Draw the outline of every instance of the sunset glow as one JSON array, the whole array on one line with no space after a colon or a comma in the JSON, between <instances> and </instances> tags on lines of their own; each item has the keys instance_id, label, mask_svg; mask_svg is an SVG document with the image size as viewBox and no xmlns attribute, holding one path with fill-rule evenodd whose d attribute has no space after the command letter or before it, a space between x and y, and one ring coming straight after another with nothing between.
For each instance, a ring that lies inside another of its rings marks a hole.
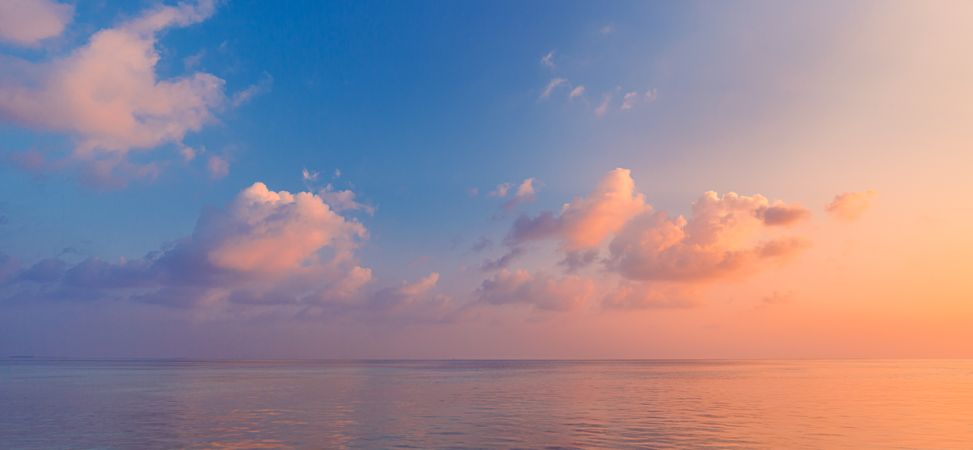
<instances>
[{"instance_id":1,"label":"sunset glow","mask_svg":"<svg viewBox=\"0 0 973 450\"><path fill-rule=\"evenodd\" d=\"M297 358L973 358L973 77L973 2L698 3L612 2L598 3L416 2L322 4L291 2L86 2L0 1L0 354L62 357Z\"/></svg>"}]
</instances>

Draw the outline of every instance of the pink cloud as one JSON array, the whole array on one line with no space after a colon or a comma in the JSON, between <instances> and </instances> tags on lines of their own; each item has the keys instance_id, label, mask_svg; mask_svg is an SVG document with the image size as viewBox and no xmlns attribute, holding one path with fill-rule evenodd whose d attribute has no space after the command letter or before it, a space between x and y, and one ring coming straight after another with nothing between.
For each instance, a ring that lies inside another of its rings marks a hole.
<instances>
[{"instance_id":1,"label":"pink cloud","mask_svg":"<svg viewBox=\"0 0 973 450\"><path fill-rule=\"evenodd\" d=\"M97 184L124 184L120 179L139 177L137 164L126 159L129 152L149 150L165 144L173 144L182 149L182 157L189 162L197 154L182 143L185 136L215 121L215 113L225 107L244 103L255 95L268 89L271 80L268 74L261 81L228 99L224 92L224 80L209 73L197 72L165 79L159 78L155 68L159 60L158 35L169 28L189 26L207 19L215 11L215 1L202 0L198 2L155 7L130 20L94 33L84 45L63 56L40 62L7 57L2 64L7 68L0 75L0 117L36 129L59 132L70 136L74 139L73 159L87 172L113 176L115 180L100 180ZM211 158L208 167L217 178L225 172L224 165ZM92 171L83 167L90 164L113 165ZM3 2L1 8L12 8L21 1Z\"/></svg>"},{"instance_id":2,"label":"pink cloud","mask_svg":"<svg viewBox=\"0 0 973 450\"><path fill-rule=\"evenodd\" d=\"M211 178L216 179L221 179L226 177L229 173L230 166L228 161L224 156L212 155L207 159L207 170L209 173Z\"/></svg>"},{"instance_id":3,"label":"pink cloud","mask_svg":"<svg viewBox=\"0 0 973 450\"><path fill-rule=\"evenodd\" d=\"M523 203L529 202L534 200L536 195L536 186L535 188L536 180L533 178L527 178L520 183L512 196L508 201L504 203L503 208L508 211L511 211L519 205Z\"/></svg>"},{"instance_id":4,"label":"pink cloud","mask_svg":"<svg viewBox=\"0 0 973 450\"><path fill-rule=\"evenodd\" d=\"M609 244L608 266L626 278L640 280L688 281L712 279L736 273L752 272L763 263L783 258L804 248L807 244L803 239L791 237L772 237L766 235L766 220L760 212L767 208L767 200L761 196L743 196L733 193L722 195L708 191L693 204L691 216L687 219L682 216L672 217L661 211L644 214L631 222Z\"/></svg>"},{"instance_id":5,"label":"pink cloud","mask_svg":"<svg viewBox=\"0 0 973 450\"><path fill-rule=\"evenodd\" d=\"M877 194L874 190L868 190L860 192L848 192L837 195L830 204L826 205L826 211L835 217L842 220L851 221L858 219L870 206Z\"/></svg>"},{"instance_id":6,"label":"pink cloud","mask_svg":"<svg viewBox=\"0 0 973 450\"><path fill-rule=\"evenodd\" d=\"M292 194L286 191L272 192L262 183L255 183L240 194L225 214L212 223L218 233L210 232L212 243L208 255L210 261L217 267L248 272L279 272L304 270L319 263L318 252L326 246L340 247L341 252L352 249L356 240L367 236L365 228L357 221L345 219L330 208L319 196L306 192Z\"/></svg>"},{"instance_id":7,"label":"pink cloud","mask_svg":"<svg viewBox=\"0 0 973 450\"><path fill-rule=\"evenodd\" d=\"M367 296L362 289L373 280L372 270L360 265L354 252L367 236L367 231L359 222L339 216L318 196L308 192L271 191L262 183L256 183L243 191L226 208L209 210L199 218L193 233L141 258L111 262L93 258L71 265L58 261L43 261L21 271L20 281L0 290L3 297L62 300L119 299L205 309L210 315L245 311L274 311L278 307L295 314L305 314L309 308L346 311L364 303Z\"/></svg>"},{"instance_id":8,"label":"pink cloud","mask_svg":"<svg viewBox=\"0 0 973 450\"><path fill-rule=\"evenodd\" d=\"M630 170L618 168L608 173L588 196L576 198L564 206L558 214L547 212L533 218L522 216L516 221L508 239L514 242L555 237L561 240L565 249L578 250L593 248L602 243L606 238L620 229L632 218L647 210L649 206L645 203L644 196L636 191Z\"/></svg>"},{"instance_id":9,"label":"pink cloud","mask_svg":"<svg viewBox=\"0 0 973 450\"><path fill-rule=\"evenodd\" d=\"M67 25L72 19L74 12L73 5L60 3L50 0L5 0L0 3L0 40L24 46L33 46L43 40L61 35Z\"/></svg>"}]
</instances>

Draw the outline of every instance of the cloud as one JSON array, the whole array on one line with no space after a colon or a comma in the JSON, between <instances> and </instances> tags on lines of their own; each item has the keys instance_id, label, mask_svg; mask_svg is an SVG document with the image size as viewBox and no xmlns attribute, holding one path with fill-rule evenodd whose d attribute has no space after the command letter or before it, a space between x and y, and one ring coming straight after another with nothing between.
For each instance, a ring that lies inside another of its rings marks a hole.
<instances>
[{"instance_id":1,"label":"cloud","mask_svg":"<svg viewBox=\"0 0 973 450\"><path fill-rule=\"evenodd\" d=\"M34 46L43 40L61 35L67 25L72 19L74 12L73 5L60 3L50 0L5 0L0 3L0 40L23 46Z\"/></svg>"},{"instance_id":2,"label":"cloud","mask_svg":"<svg viewBox=\"0 0 973 450\"><path fill-rule=\"evenodd\" d=\"M739 273L750 273L762 264L788 257L806 247L807 241L796 237L766 237L767 225L759 212L767 207L767 199L761 196L742 196L731 192L722 196L712 191L706 193L693 204L691 216L687 219L682 216L672 217L661 211L651 211L636 218L622 229L609 245L609 255L606 261L608 267L626 278L635 280L694 281L713 279Z\"/></svg>"},{"instance_id":3,"label":"cloud","mask_svg":"<svg viewBox=\"0 0 973 450\"><path fill-rule=\"evenodd\" d=\"M691 305L695 290L702 284L716 280L749 275L771 265L780 263L799 253L809 245L809 240L791 233L791 227L811 215L803 206L778 201L772 202L762 195L740 195L732 192L722 195L711 191L705 193L692 204L691 214L673 216L653 208L637 190L629 169L618 168L609 172L587 196L576 198L556 212L547 211L534 216L522 215L515 220L504 242L510 249L522 249L527 241L554 240L562 257L558 265L571 275L598 263L600 267L599 291L608 293L600 300L605 308L685 307ZM531 277L522 272L504 272L504 277L492 280L491 292L520 292L509 285L526 285ZM505 271L512 258L522 256L519 251L486 263L484 269ZM615 288L609 287L613 279L617 281ZM494 297L489 303L501 302ZM534 287L522 289L534 292Z\"/></svg>"},{"instance_id":4,"label":"cloud","mask_svg":"<svg viewBox=\"0 0 973 450\"><path fill-rule=\"evenodd\" d=\"M192 234L137 259L111 262L91 257L73 265L57 259L47 259L19 272L16 283L9 283L0 290L0 296L10 300L124 300L223 312L278 306L288 307L293 314L311 308L348 311L348 303L363 299L362 288L372 280L372 270L358 264L355 251L368 234L362 223L338 215L321 197L309 192L272 191L258 181L243 191L226 208L210 210L201 215Z\"/></svg>"},{"instance_id":5,"label":"cloud","mask_svg":"<svg viewBox=\"0 0 973 450\"><path fill-rule=\"evenodd\" d=\"M578 85L571 90L569 96L570 99L573 99L584 96L586 90L585 86L581 85Z\"/></svg>"},{"instance_id":6,"label":"cloud","mask_svg":"<svg viewBox=\"0 0 973 450\"><path fill-rule=\"evenodd\" d=\"M563 259L558 264L564 267L567 272L572 273L585 268L597 261L599 254L599 249L589 249L591 250L570 251L566 251Z\"/></svg>"},{"instance_id":7,"label":"cloud","mask_svg":"<svg viewBox=\"0 0 973 450\"><path fill-rule=\"evenodd\" d=\"M513 195L508 201L504 203L503 208L508 211L512 210L522 203L533 201L535 198L536 190L535 186L536 180L533 178L527 178L520 183ZM504 196L506 195L506 191L504 191Z\"/></svg>"},{"instance_id":8,"label":"cloud","mask_svg":"<svg viewBox=\"0 0 973 450\"><path fill-rule=\"evenodd\" d=\"M626 93L623 98L622 104L620 108L622 110L629 110L634 108L638 102L640 95L636 92L632 91Z\"/></svg>"},{"instance_id":9,"label":"cloud","mask_svg":"<svg viewBox=\"0 0 973 450\"><path fill-rule=\"evenodd\" d=\"M651 103L656 101L658 97L658 94L657 89L654 88L649 90L644 93L644 99L646 103Z\"/></svg>"},{"instance_id":10,"label":"cloud","mask_svg":"<svg viewBox=\"0 0 973 450\"><path fill-rule=\"evenodd\" d=\"M207 161L207 170L211 178L216 179L221 179L226 177L229 173L230 166L228 161L225 156L211 155Z\"/></svg>"},{"instance_id":11,"label":"cloud","mask_svg":"<svg viewBox=\"0 0 973 450\"><path fill-rule=\"evenodd\" d=\"M347 220L330 208L321 197L307 192L292 194L286 191L272 192L263 183L259 182L242 191L226 214L205 222L207 239L209 243L208 260L217 267L244 272L278 272L300 270L314 264L318 251L326 246L339 247L345 252L356 239L368 236L364 228L359 222Z\"/></svg>"},{"instance_id":12,"label":"cloud","mask_svg":"<svg viewBox=\"0 0 973 450\"><path fill-rule=\"evenodd\" d=\"M497 185L495 189L488 194L488 196L498 198L503 198L507 196L511 187L511 184L506 182Z\"/></svg>"},{"instance_id":13,"label":"cloud","mask_svg":"<svg viewBox=\"0 0 973 450\"><path fill-rule=\"evenodd\" d=\"M755 213L766 225L781 225L783 226L790 225L810 217L810 211L799 205L790 205L782 203L778 203L768 206L758 207Z\"/></svg>"},{"instance_id":14,"label":"cloud","mask_svg":"<svg viewBox=\"0 0 973 450\"><path fill-rule=\"evenodd\" d=\"M836 195L832 202L826 206L826 211L836 218L847 221L852 221L858 219L870 206L873 199L877 196L877 192L873 190L858 192L848 192Z\"/></svg>"},{"instance_id":15,"label":"cloud","mask_svg":"<svg viewBox=\"0 0 973 450\"><path fill-rule=\"evenodd\" d=\"M92 35L86 44L63 56L42 63L7 57L5 64L8 68L0 77L0 117L34 128L66 133L75 139L74 157L108 166L124 166L122 158L131 150L153 148L165 143L181 143L184 136L214 121L214 111L224 104L224 81L211 74L199 72L168 79L159 79L155 69L160 57L156 47L158 33L171 27L183 27L205 20L215 11L212 0L193 4L183 3L176 6L159 6L115 27L101 30Z\"/></svg>"},{"instance_id":16,"label":"cloud","mask_svg":"<svg viewBox=\"0 0 973 450\"><path fill-rule=\"evenodd\" d=\"M351 211L360 210L373 215L376 207L358 202L356 193L350 190L338 190L330 183L318 191L318 195L336 211Z\"/></svg>"},{"instance_id":17,"label":"cloud","mask_svg":"<svg viewBox=\"0 0 973 450\"><path fill-rule=\"evenodd\" d=\"M604 35L612 34L615 30L615 26L612 24L606 24L599 29L599 32Z\"/></svg>"},{"instance_id":18,"label":"cloud","mask_svg":"<svg viewBox=\"0 0 973 450\"><path fill-rule=\"evenodd\" d=\"M533 274L525 270L512 271L503 269L490 278L484 281L477 290L478 300L483 303L493 305L509 305L513 304L526 305L538 310L559 311L575 309L584 305L593 300L596 292L595 283L590 279L574 275L558 277L541 272Z\"/></svg>"},{"instance_id":19,"label":"cloud","mask_svg":"<svg viewBox=\"0 0 973 450\"><path fill-rule=\"evenodd\" d=\"M306 183L311 183L316 182L319 177L319 173L315 171L310 171L306 168L302 168L302 180Z\"/></svg>"},{"instance_id":20,"label":"cloud","mask_svg":"<svg viewBox=\"0 0 973 450\"><path fill-rule=\"evenodd\" d=\"M606 115L609 109L611 101L613 97L613 93L607 93L603 95L602 100L597 107L593 110L594 114L598 117L602 117Z\"/></svg>"},{"instance_id":21,"label":"cloud","mask_svg":"<svg viewBox=\"0 0 973 450\"><path fill-rule=\"evenodd\" d=\"M489 238L485 236L481 236L481 237L477 239L474 243L471 248L475 252L479 252L489 248L494 245L493 241Z\"/></svg>"},{"instance_id":22,"label":"cloud","mask_svg":"<svg viewBox=\"0 0 973 450\"><path fill-rule=\"evenodd\" d=\"M546 67L553 69L555 65L554 61L555 53L554 49L543 56L540 60L540 64Z\"/></svg>"},{"instance_id":23,"label":"cloud","mask_svg":"<svg viewBox=\"0 0 973 450\"><path fill-rule=\"evenodd\" d=\"M234 107L238 107L249 102L255 97L270 91L274 78L265 72L259 81L234 94L231 99L231 103Z\"/></svg>"},{"instance_id":24,"label":"cloud","mask_svg":"<svg viewBox=\"0 0 973 450\"><path fill-rule=\"evenodd\" d=\"M552 93L560 86L566 84L567 80L563 78L552 78L549 82L544 89L540 95L539 99L545 99L549 98Z\"/></svg>"},{"instance_id":25,"label":"cloud","mask_svg":"<svg viewBox=\"0 0 973 450\"><path fill-rule=\"evenodd\" d=\"M526 249L522 247L511 247L504 255L494 260L487 260L482 263L480 269L485 272L490 272L501 269L507 268L513 261L526 253Z\"/></svg>"},{"instance_id":26,"label":"cloud","mask_svg":"<svg viewBox=\"0 0 973 450\"><path fill-rule=\"evenodd\" d=\"M559 213L545 212L533 218L523 215L518 218L508 236L508 242L516 243L539 239L554 238L561 240L563 247L569 250L582 250L596 247L612 234L619 230L633 217L645 211L648 207L642 194L636 191L630 170L619 168L608 173L588 196L576 198L570 203L564 205Z\"/></svg>"}]
</instances>

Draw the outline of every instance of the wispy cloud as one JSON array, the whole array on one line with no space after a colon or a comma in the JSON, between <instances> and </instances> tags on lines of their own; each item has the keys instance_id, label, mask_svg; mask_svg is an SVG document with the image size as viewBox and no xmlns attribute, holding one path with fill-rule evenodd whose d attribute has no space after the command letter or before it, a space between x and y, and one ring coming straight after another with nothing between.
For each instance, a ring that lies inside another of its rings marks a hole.
<instances>
[{"instance_id":1,"label":"wispy cloud","mask_svg":"<svg viewBox=\"0 0 973 450\"><path fill-rule=\"evenodd\" d=\"M555 64L554 59L556 51L552 50L540 58L540 64L546 67L551 69L555 68Z\"/></svg>"},{"instance_id":2,"label":"wispy cloud","mask_svg":"<svg viewBox=\"0 0 973 450\"><path fill-rule=\"evenodd\" d=\"M869 207L876 196L877 192L873 190L858 192L848 192L837 195L826 207L826 211L836 218L847 221L852 221L860 218Z\"/></svg>"},{"instance_id":3,"label":"wispy cloud","mask_svg":"<svg viewBox=\"0 0 973 450\"><path fill-rule=\"evenodd\" d=\"M563 78L552 78L548 83L540 95L539 99L545 99L549 98L552 93L560 86L564 85L568 81Z\"/></svg>"},{"instance_id":4,"label":"wispy cloud","mask_svg":"<svg viewBox=\"0 0 973 450\"><path fill-rule=\"evenodd\" d=\"M569 96L570 99L573 99L581 97L585 94L586 88L582 85L578 85L571 90Z\"/></svg>"}]
</instances>

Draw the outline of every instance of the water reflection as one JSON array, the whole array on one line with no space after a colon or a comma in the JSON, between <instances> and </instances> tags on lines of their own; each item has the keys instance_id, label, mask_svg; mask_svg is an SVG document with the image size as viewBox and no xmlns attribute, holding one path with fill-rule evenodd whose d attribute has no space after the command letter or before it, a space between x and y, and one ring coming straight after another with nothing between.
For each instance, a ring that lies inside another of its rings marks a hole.
<instances>
[{"instance_id":1,"label":"water reflection","mask_svg":"<svg viewBox=\"0 0 973 450\"><path fill-rule=\"evenodd\" d=\"M850 448L973 448L973 361L636 362L384 361L356 362L4 361L0 365L0 432L4 448L284 448L599 447L618 448L635 447Z\"/></svg>"}]
</instances>

